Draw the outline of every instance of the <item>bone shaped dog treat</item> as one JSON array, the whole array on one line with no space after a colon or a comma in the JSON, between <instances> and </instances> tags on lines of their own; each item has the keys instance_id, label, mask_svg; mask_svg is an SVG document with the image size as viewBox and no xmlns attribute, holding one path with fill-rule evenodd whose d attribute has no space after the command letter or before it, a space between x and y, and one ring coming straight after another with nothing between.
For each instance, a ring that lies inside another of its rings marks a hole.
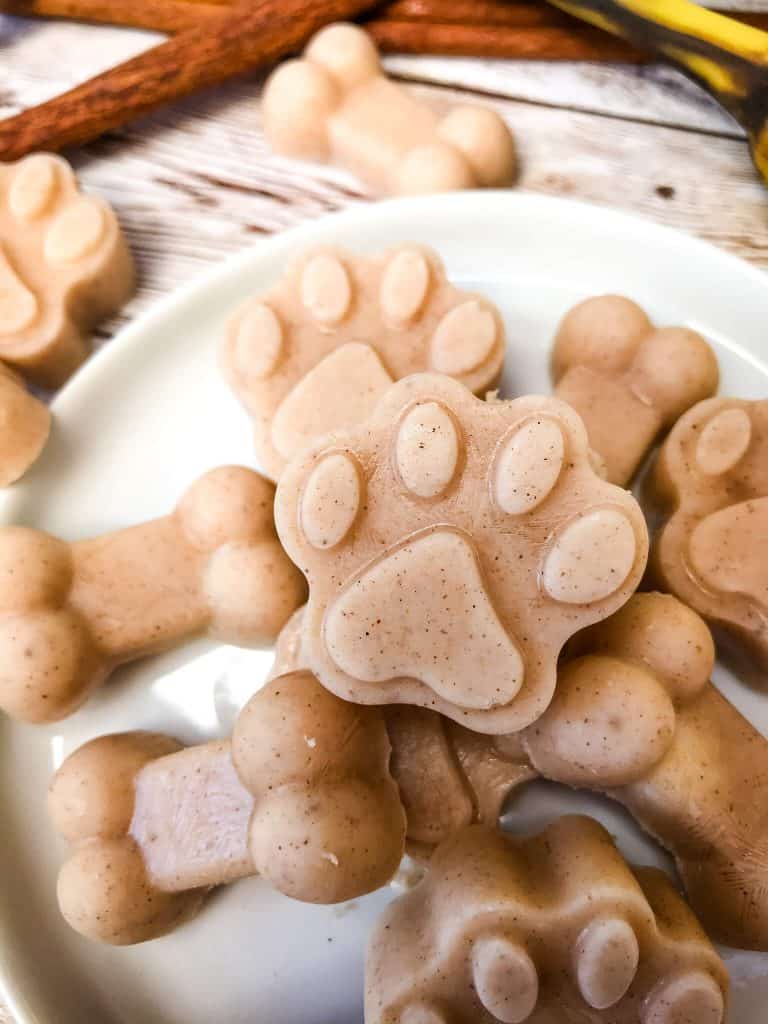
<instances>
[{"instance_id":1,"label":"bone shaped dog treat","mask_svg":"<svg viewBox=\"0 0 768 1024\"><path fill-rule=\"evenodd\" d=\"M72 927L89 937L119 945L158 937L195 912L208 888L259 872L285 894L309 902L332 903L354 898L385 884L396 871L403 852L405 821L396 786L388 772L390 746L379 710L350 705L331 695L309 673L296 672L274 679L247 704L236 720L232 740L182 749L170 737L144 732L118 734L93 740L72 754L57 772L50 787L49 807L54 827L72 846L71 856L61 870L57 889L62 913Z\"/></svg>"},{"instance_id":2,"label":"bone shaped dog treat","mask_svg":"<svg viewBox=\"0 0 768 1024\"><path fill-rule=\"evenodd\" d=\"M188 638L205 633L223 642L256 646L271 641L304 596L303 580L285 555L275 535L272 514L274 488L268 481L244 467L220 467L205 474L187 490L172 515L103 536L70 544L39 531L20 526L0 529L0 707L11 715L32 722L52 721L71 712L120 664L166 649Z\"/></svg>"},{"instance_id":3,"label":"bone shaped dog treat","mask_svg":"<svg viewBox=\"0 0 768 1024\"><path fill-rule=\"evenodd\" d=\"M515 143L503 120L488 108L459 106L442 118L384 75L375 45L366 31L349 24L335 24L321 30L310 42L302 59L285 62L269 77L263 93L262 112L265 134L276 152L305 159L337 162L380 190L396 193L419 193L505 185L512 181L516 172Z\"/></svg>"},{"instance_id":4,"label":"bone shaped dog treat","mask_svg":"<svg viewBox=\"0 0 768 1024\"><path fill-rule=\"evenodd\" d=\"M662 584L737 642L739 656L748 653L759 674L768 669L768 402L718 398L700 403L679 420L662 447L649 483L649 494L669 517L655 540L652 569Z\"/></svg>"},{"instance_id":5,"label":"bone shaped dog treat","mask_svg":"<svg viewBox=\"0 0 768 1024\"><path fill-rule=\"evenodd\" d=\"M51 417L47 407L28 392L22 380L12 371L0 362L0 422L2 426L0 433L0 487L6 486L19 479L39 456L47 440L50 429Z\"/></svg>"},{"instance_id":6,"label":"bone shaped dog treat","mask_svg":"<svg viewBox=\"0 0 768 1024\"><path fill-rule=\"evenodd\" d=\"M722 1024L728 988L726 969L688 907L662 873L650 868L630 870L604 829L590 818L573 816L560 819L532 838L514 839L486 826L465 827L437 849L424 880L385 911L370 940L366 965L365 1024L552 1024L566 1020L593 1024Z\"/></svg>"},{"instance_id":7,"label":"bone shaped dog treat","mask_svg":"<svg viewBox=\"0 0 768 1024\"><path fill-rule=\"evenodd\" d=\"M134 290L133 261L112 208L105 201L81 194L72 169L62 158L48 154L34 154L16 163L0 164L0 359L16 367L43 386L60 386L86 355L86 336L93 325L123 305Z\"/></svg>"},{"instance_id":8,"label":"bone shaped dog treat","mask_svg":"<svg viewBox=\"0 0 768 1024\"><path fill-rule=\"evenodd\" d=\"M433 370L455 377L481 397L498 383L504 355L504 327L497 309L483 297L457 289L448 281L438 253L422 246L403 245L372 256L359 256L337 248L315 248L300 255L270 290L243 303L230 318L219 360L225 378L254 421L256 458L270 476L277 480L287 461L319 436L339 428L350 428L367 418L390 383L415 372Z\"/></svg>"},{"instance_id":9,"label":"bone shaped dog treat","mask_svg":"<svg viewBox=\"0 0 768 1024\"><path fill-rule=\"evenodd\" d=\"M609 615L627 601L644 571L648 537L641 511L630 494L600 479L591 467L586 434L579 418L566 404L550 397L528 397L509 402L482 402L456 381L437 375L414 375L393 385L381 399L372 417L352 430L328 435L303 452L281 475L276 498L276 525L286 550L308 579L310 595L301 638L305 665L337 696L367 704L411 704L435 709L479 731L499 733L521 728L540 716L553 697L558 653L574 632Z\"/></svg>"},{"instance_id":10,"label":"bone shaped dog treat","mask_svg":"<svg viewBox=\"0 0 768 1024\"><path fill-rule=\"evenodd\" d=\"M609 481L626 485L661 432L669 428L688 408L717 391L719 373L716 358L709 344L696 332L684 327L655 328L641 308L622 296L606 295L588 299L571 309L561 322L554 343L552 366L557 396L572 405L584 420L591 446L603 458Z\"/></svg>"},{"instance_id":11,"label":"bone shaped dog treat","mask_svg":"<svg viewBox=\"0 0 768 1024\"><path fill-rule=\"evenodd\" d=\"M400 787L408 817L409 850L422 857L459 826L476 820L494 824L510 791L537 775L575 787L600 791L622 803L638 822L674 855L690 901L711 935L736 948L768 950L768 898L764 884L768 865L768 743L708 681L714 658L713 640L701 618L670 595L637 593L616 616L580 634L559 672L556 694L545 714L525 730L509 736L485 738L434 714L403 708L406 724L390 730L393 773ZM430 773L442 780L439 805L416 795ZM409 743L399 739L407 726Z\"/></svg>"}]
</instances>

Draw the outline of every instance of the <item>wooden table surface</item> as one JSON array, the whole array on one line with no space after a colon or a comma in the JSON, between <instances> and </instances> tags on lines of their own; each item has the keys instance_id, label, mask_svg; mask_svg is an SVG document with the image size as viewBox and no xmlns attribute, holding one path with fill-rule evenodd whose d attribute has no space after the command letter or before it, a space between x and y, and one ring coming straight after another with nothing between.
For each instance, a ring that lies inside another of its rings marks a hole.
<instances>
[{"instance_id":1,"label":"wooden table surface","mask_svg":"<svg viewBox=\"0 0 768 1024\"><path fill-rule=\"evenodd\" d=\"M437 106L467 100L485 101L505 117L517 137L523 164L519 187L536 192L574 197L633 211L701 236L761 266L768 266L768 195L756 178L740 128L699 89L669 68L394 57L387 60L389 70ZM69 154L86 188L106 197L116 208L138 261L141 282L137 296L113 322L102 326L97 340L107 340L117 327L216 262L267 235L310 218L372 199L359 183L341 171L289 162L271 154L261 133L259 107L260 78L253 76L175 106ZM160 38L148 33L65 23L30 21L0 16L0 118L42 101L101 70L144 49ZM0 1024L12 1022L0 1005Z\"/></svg>"}]
</instances>

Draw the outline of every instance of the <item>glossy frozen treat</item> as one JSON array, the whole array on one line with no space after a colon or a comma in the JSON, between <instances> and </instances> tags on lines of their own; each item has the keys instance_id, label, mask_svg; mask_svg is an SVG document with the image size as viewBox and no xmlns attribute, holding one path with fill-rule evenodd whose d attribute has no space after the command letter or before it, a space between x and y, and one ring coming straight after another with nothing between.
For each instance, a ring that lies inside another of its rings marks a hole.
<instances>
[{"instance_id":1,"label":"glossy frozen treat","mask_svg":"<svg viewBox=\"0 0 768 1024\"><path fill-rule=\"evenodd\" d=\"M484 826L465 827L437 849L422 883L389 906L376 926L369 945L366 967L365 1024L550 1024L572 1021L582 1024L722 1024L728 990L727 971L695 917L661 871L629 868L603 827L588 817L563 817L532 838L516 839Z\"/></svg>"},{"instance_id":2,"label":"glossy frozen treat","mask_svg":"<svg viewBox=\"0 0 768 1024\"><path fill-rule=\"evenodd\" d=\"M289 460L318 437L338 428L350 428L368 417L391 382L416 372L434 370L454 377L482 397L499 382L505 345L502 319L492 302L451 285L436 251L409 243L369 257L334 248L314 248L296 257L273 288L244 302L230 318L220 356L221 372L253 420L257 461L276 480Z\"/></svg>"},{"instance_id":3,"label":"glossy frozen treat","mask_svg":"<svg viewBox=\"0 0 768 1024\"><path fill-rule=\"evenodd\" d=\"M208 889L258 872L288 896L315 903L333 903L357 897L386 883L396 871L403 852L405 821L397 790L388 772L390 747L379 710L353 706L329 694L309 673L296 672L274 679L249 702L238 717L231 741L218 741L184 749L170 737L144 732L116 734L93 740L68 757L54 777L49 792L49 810L55 830L70 843L70 857L59 872L58 897L62 913L71 926L91 939L117 944L139 943L166 933L197 910Z\"/></svg>"},{"instance_id":4,"label":"glossy frozen treat","mask_svg":"<svg viewBox=\"0 0 768 1024\"><path fill-rule=\"evenodd\" d=\"M134 265L113 209L103 200L82 193L70 165L60 157L39 152L12 164L0 164L0 359L22 370L30 379L49 387L59 386L86 357L89 331L99 320L121 308L134 291Z\"/></svg>"},{"instance_id":5,"label":"glossy frozen treat","mask_svg":"<svg viewBox=\"0 0 768 1024\"><path fill-rule=\"evenodd\" d=\"M30 394L21 378L0 362L0 487L8 486L21 478L39 456L48 438L51 424L51 415L45 404Z\"/></svg>"},{"instance_id":6,"label":"glossy frozen treat","mask_svg":"<svg viewBox=\"0 0 768 1024\"><path fill-rule=\"evenodd\" d=\"M286 557L273 530L273 485L250 469L227 465L207 472L189 488L171 515L96 538L68 543L43 532L20 526L0 529L0 708L15 717L32 722L54 721L73 711L119 664L165 650L193 636L206 634L227 643L253 647L271 642L306 594L301 576Z\"/></svg>"},{"instance_id":7,"label":"glossy frozen treat","mask_svg":"<svg viewBox=\"0 0 768 1024\"><path fill-rule=\"evenodd\" d=\"M739 657L747 654L759 676L768 670L768 400L752 401L728 398L715 398L698 404L679 420L663 446L649 482L649 493L667 518L655 541L652 568L661 585L694 608L733 641L732 647Z\"/></svg>"},{"instance_id":8,"label":"glossy frozen treat","mask_svg":"<svg viewBox=\"0 0 768 1024\"><path fill-rule=\"evenodd\" d=\"M280 478L275 505L276 525L286 551L308 578L310 595L301 639L305 664L332 692L356 703L409 704L435 709L480 732L499 733L520 729L539 717L553 698L559 650L576 631L604 618L621 607L638 586L647 556L647 535L643 515L631 494L600 479L591 466L585 430L578 416L566 404L550 397L527 397L508 402L480 402L460 383L440 375L414 375L389 388L366 423L322 438L293 461Z\"/></svg>"},{"instance_id":9,"label":"glossy frozen treat","mask_svg":"<svg viewBox=\"0 0 768 1024\"><path fill-rule=\"evenodd\" d=\"M569 311L561 322L555 338L552 361L556 395L573 406L584 421L592 447L605 463L608 479L617 484L627 484L659 436L673 425L676 419L697 402L716 393L719 377L718 364L712 348L700 334L686 327L655 328L642 309L627 297L604 295L585 300Z\"/></svg>"},{"instance_id":10,"label":"glossy frozen treat","mask_svg":"<svg viewBox=\"0 0 768 1024\"><path fill-rule=\"evenodd\" d=\"M515 179L517 162L514 139L502 118L487 107L460 106L441 117L403 86L385 77L375 44L363 28L343 23L327 26L312 38L302 58L285 62L269 77L263 93L262 116L266 137L277 153L308 160L338 163L384 193L422 193L507 185Z\"/></svg>"}]
</instances>

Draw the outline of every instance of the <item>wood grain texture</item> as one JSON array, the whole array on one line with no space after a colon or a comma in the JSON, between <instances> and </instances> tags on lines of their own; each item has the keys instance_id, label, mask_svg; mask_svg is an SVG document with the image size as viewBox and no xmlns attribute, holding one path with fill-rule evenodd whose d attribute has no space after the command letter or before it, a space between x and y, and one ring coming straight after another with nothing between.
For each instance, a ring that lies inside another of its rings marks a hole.
<instances>
[{"instance_id":1,"label":"wood grain texture","mask_svg":"<svg viewBox=\"0 0 768 1024\"><path fill-rule=\"evenodd\" d=\"M768 200L755 175L738 127L698 90L671 69L400 57L387 59L387 67L441 109L457 102L487 102L501 113L516 134L522 158L522 186L533 191L582 199L637 212L704 237L768 269ZM95 342L104 343L113 331L198 274L271 233L333 211L370 200L355 179L339 170L280 159L269 151L261 134L258 105L260 77L252 75L205 94L172 105L148 119L111 132L99 141L68 153L86 189L107 198L116 207L138 261L140 280L138 295L120 315L100 328ZM152 33L0 17L0 116L7 116L59 93L107 67L136 55L159 40ZM9 1017L0 1010L0 1024L12 1024Z\"/></svg>"},{"instance_id":2,"label":"wood grain texture","mask_svg":"<svg viewBox=\"0 0 768 1024\"><path fill-rule=\"evenodd\" d=\"M243 72L268 65L300 48L315 31L333 21L350 19L374 7L376 0L283 0L248 0L223 9L221 14L88 81L41 106L0 122L0 159L11 161L43 147L54 151L88 142L170 101L217 84Z\"/></svg>"}]
</instances>

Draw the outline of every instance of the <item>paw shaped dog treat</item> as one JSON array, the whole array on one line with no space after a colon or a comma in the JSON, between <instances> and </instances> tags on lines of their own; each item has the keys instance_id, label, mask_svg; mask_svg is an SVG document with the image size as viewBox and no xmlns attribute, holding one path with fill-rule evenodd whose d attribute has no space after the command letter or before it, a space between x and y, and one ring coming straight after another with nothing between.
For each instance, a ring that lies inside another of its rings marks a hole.
<instances>
[{"instance_id":1,"label":"paw shaped dog treat","mask_svg":"<svg viewBox=\"0 0 768 1024\"><path fill-rule=\"evenodd\" d=\"M302 59L284 62L267 81L263 95L262 112L265 134L275 151L289 156L340 164L376 188L388 193L420 193L505 185L513 180L517 171L514 139L502 119L488 108L459 106L442 118L384 75L375 45L366 31L351 24L334 24L320 31L310 42Z\"/></svg>"},{"instance_id":2,"label":"paw shaped dog treat","mask_svg":"<svg viewBox=\"0 0 768 1024\"><path fill-rule=\"evenodd\" d=\"M625 485L632 477L657 438L695 403L716 393L719 377L716 358L709 344L695 331L682 327L655 328L639 305L621 296L607 295L591 298L575 306L562 320L555 339L552 364L557 396L572 405L584 421L592 448L603 458L609 481Z\"/></svg>"},{"instance_id":3,"label":"paw shaped dog treat","mask_svg":"<svg viewBox=\"0 0 768 1024\"><path fill-rule=\"evenodd\" d=\"M100 199L82 194L69 163L51 154L35 154L13 164L0 164L0 359L16 367L38 383L51 387L60 385L86 356L86 337L92 325L119 308L131 296L134 286L133 262L112 207Z\"/></svg>"},{"instance_id":4,"label":"paw shaped dog treat","mask_svg":"<svg viewBox=\"0 0 768 1024\"><path fill-rule=\"evenodd\" d=\"M751 655L759 671L768 669L768 402L718 398L700 403L681 418L662 447L648 490L669 516L654 544L653 569L661 584L731 636Z\"/></svg>"},{"instance_id":5,"label":"paw shaped dog treat","mask_svg":"<svg viewBox=\"0 0 768 1024\"><path fill-rule=\"evenodd\" d=\"M452 376L483 397L497 383L503 363L504 331L500 315L492 304L480 296L457 289L448 282L440 256L423 246L405 245L368 258L325 246L303 254L269 292L246 301L231 317L220 359L224 376L254 421L256 458L276 480L287 462L316 438L335 429L349 428L366 419L392 382L415 372L434 370Z\"/></svg>"},{"instance_id":6,"label":"paw shaped dog treat","mask_svg":"<svg viewBox=\"0 0 768 1024\"><path fill-rule=\"evenodd\" d=\"M377 924L369 946L366 967L365 1024L542 1024L570 1020L593 1024L722 1024L728 988L726 969L693 915L663 874L653 869L630 869L601 825L586 817L564 817L533 838L517 840L481 825L465 828L437 849L423 882L391 905Z\"/></svg>"},{"instance_id":7,"label":"paw shaped dog treat","mask_svg":"<svg viewBox=\"0 0 768 1024\"><path fill-rule=\"evenodd\" d=\"M29 393L21 379L12 371L0 363L0 487L6 486L18 480L37 459L46 443L50 431L51 417L47 406Z\"/></svg>"},{"instance_id":8,"label":"paw shaped dog treat","mask_svg":"<svg viewBox=\"0 0 768 1024\"><path fill-rule=\"evenodd\" d=\"M58 896L62 913L71 926L89 938L117 944L141 942L163 934L196 911L208 889L258 872L289 897L316 903L333 903L354 898L385 884L397 870L403 851L405 824L397 789L388 772L390 748L379 710L350 705L329 694L309 673L297 672L274 679L249 702L238 717L231 742L221 741L183 749L170 737L144 732L118 734L93 740L68 757L54 777L48 796L53 825L73 849L58 878Z\"/></svg>"},{"instance_id":9,"label":"paw shaped dog treat","mask_svg":"<svg viewBox=\"0 0 768 1024\"><path fill-rule=\"evenodd\" d=\"M221 467L207 473L188 489L172 515L107 535L70 544L45 533L25 527L0 528L0 707L15 717L34 722L53 721L71 712L120 664L166 649L188 638L205 633L223 642L253 647L270 642L304 597L303 580L285 555L275 535L272 513L274 487L253 471L240 467Z\"/></svg>"},{"instance_id":10,"label":"paw shaped dog treat","mask_svg":"<svg viewBox=\"0 0 768 1024\"><path fill-rule=\"evenodd\" d=\"M641 511L630 494L600 479L591 467L586 433L578 416L562 402L549 397L528 397L509 402L481 402L459 383L439 375L415 375L391 386L368 421L351 431L331 434L300 455L281 476L275 507L277 529L288 553L308 578L310 595L301 641L305 665L336 695L366 704L411 704L435 709L478 731L498 733L521 728L542 715L555 690L557 656L565 642L578 630L611 614L627 600L642 576L647 553L647 534Z\"/></svg>"}]
</instances>

